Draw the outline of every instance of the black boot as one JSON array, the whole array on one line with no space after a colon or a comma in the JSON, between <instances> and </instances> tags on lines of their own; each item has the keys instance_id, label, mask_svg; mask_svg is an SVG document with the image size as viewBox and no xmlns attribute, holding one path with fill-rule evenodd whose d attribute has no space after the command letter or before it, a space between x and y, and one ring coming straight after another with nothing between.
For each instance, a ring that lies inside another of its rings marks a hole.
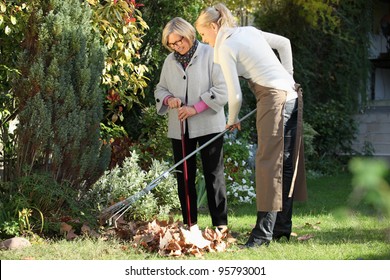
<instances>
[{"instance_id":1,"label":"black boot","mask_svg":"<svg viewBox=\"0 0 390 280\"><path fill-rule=\"evenodd\" d=\"M276 212L264 212L258 211L257 214L257 219L256 224L252 231L248 240L245 244L246 247L254 247L264 245L268 246L271 240L272 240L273 230L276 218Z\"/></svg>"},{"instance_id":2,"label":"black boot","mask_svg":"<svg viewBox=\"0 0 390 280\"><path fill-rule=\"evenodd\" d=\"M286 198L288 199L284 199L283 210L283 211L277 213L277 215L275 225L273 229L273 239L277 241L281 240L285 236L288 242L289 241L292 230L292 204L293 198Z\"/></svg>"}]
</instances>

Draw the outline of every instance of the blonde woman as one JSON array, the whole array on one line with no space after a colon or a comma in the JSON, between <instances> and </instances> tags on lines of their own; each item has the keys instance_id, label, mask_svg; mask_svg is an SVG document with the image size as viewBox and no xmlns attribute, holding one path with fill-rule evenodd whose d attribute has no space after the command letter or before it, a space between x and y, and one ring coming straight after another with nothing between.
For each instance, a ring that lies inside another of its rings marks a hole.
<instances>
[{"instance_id":1,"label":"blonde woman","mask_svg":"<svg viewBox=\"0 0 390 280\"><path fill-rule=\"evenodd\" d=\"M214 61L220 64L227 84L228 92L228 117L227 128L236 129L241 129L238 117L242 102L242 94L238 77L242 77L248 81L257 101L257 116L258 148L256 156L256 176L257 220L249 238L245 245L249 247L268 245L272 239L290 238L292 226L292 213L293 197L302 200L306 199L306 185L304 173L303 152L301 133L302 123L301 116L302 110L301 91L297 89L293 76L292 52L290 42L287 38L275 34L264 32L253 27L238 27L231 13L224 4L218 4L202 11L196 22L195 26L203 41L214 48ZM273 49L278 51L280 61L276 56Z\"/></svg>"},{"instance_id":2,"label":"blonde woman","mask_svg":"<svg viewBox=\"0 0 390 280\"><path fill-rule=\"evenodd\" d=\"M176 17L167 23L162 33L162 44L171 52L166 58L163 65L159 82L155 90L155 98L158 114L162 115L168 113L168 137L172 139L172 143L175 163L183 158L182 148L181 121L184 125L184 143L187 155L194 151L197 147L207 142L219 133L225 130L226 122L224 111L224 106L227 102L227 91L225 82L219 66L213 62L213 50L210 46L203 44L196 40L196 31L192 25L180 17ZM208 205L213 225L221 231L226 231L228 223L227 216L227 200L224 173L223 150L223 136L204 148L200 152L207 194ZM177 173L178 191L182 209L183 221L191 228L198 229L197 222L197 195L195 186L196 170L196 157L194 156L187 160L189 199L189 214L187 210L185 187L185 183L182 172ZM183 163L179 168L183 172Z\"/></svg>"}]
</instances>

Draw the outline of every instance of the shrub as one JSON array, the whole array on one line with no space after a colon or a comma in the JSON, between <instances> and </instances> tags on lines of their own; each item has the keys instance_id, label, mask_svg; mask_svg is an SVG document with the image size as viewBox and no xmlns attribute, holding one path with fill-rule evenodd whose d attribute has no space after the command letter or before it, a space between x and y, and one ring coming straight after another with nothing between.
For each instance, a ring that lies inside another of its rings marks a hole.
<instances>
[{"instance_id":1,"label":"shrub","mask_svg":"<svg viewBox=\"0 0 390 280\"><path fill-rule=\"evenodd\" d=\"M138 113L136 122L130 118L125 118L123 124L126 131L132 132L129 136L117 135L111 143L111 148L112 148L110 169L116 166L117 164L121 166L125 158L130 156L130 150L136 150L138 154L142 154L142 158L139 158L139 165L144 170L148 170L152 164L153 160L158 160L162 161L173 162L173 155L171 141L167 136L167 115L161 116L157 114L155 105L151 105L142 109L135 109Z\"/></svg>"},{"instance_id":2,"label":"shrub","mask_svg":"<svg viewBox=\"0 0 390 280\"><path fill-rule=\"evenodd\" d=\"M168 169L168 164L165 162L153 161L149 171L143 170L139 165L140 156L134 149L129 157L125 159L122 166L115 166L112 170L108 171L96 182L88 193L86 199L91 202L96 209L102 210L112 204L116 203L133 195L139 192L147 186L147 182L158 177ZM180 206L177 193L176 180L172 174L169 174L161 180L156 187L133 203L126 214L126 216L136 220L149 220L155 217L159 217L167 215L172 210L179 209Z\"/></svg>"},{"instance_id":3,"label":"shrub","mask_svg":"<svg viewBox=\"0 0 390 280\"><path fill-rule=\"evenodd\" d=\"M358 127L353 123L352 116L357 112L367 99L367 85L370 68L368 56L370 41L368 37L372 28L372 1L358 0L354 1L335 1L331 3L322 1L278 1L278 5L268 4L257 11L255 15L254 25L266 31L283 35L291 40L294 62L294 79L302 85L304 101L304 120L312 126L318 134L313 139L315 154L308 158L309 164L324 173L329 173L334 165L340 165L336 158L339 153L351 153L351 144ZM321 12L321 8L325 8L326 13Z\"/></svg>"},{"instance_id":4,"label":"shrub","mask_svg":"<svg viewBox=\"0 0 390 280\"><path fill-rule=\"evenodd\" d=\"M5 182L0 184L0 192L2 199L0 206L0 236L9 236L22 235L26 233L35 233L49 235L55 235L59 233L59 223L63 217L71 217L71 219L78 220L92 224L96 223L96 218L94 218L92 209L81 200L78 192L65 183L61 184L57 183L48 173L35 173L31 175L22 177L12 182Z\"/></svg>"},{"instance_id":5,"label":"shrub","mask_svg":"<svg viewBox=\"0 0 390 280\"><path fill-rule=\"evenodd\" d=\"M13 84L15 95L20 102L18 119L19 123L17 131L17 158L16 171L17 177L23 177L39 170L44 170L50 173L57 182L68 181L73 188L81 189L90 185L101 175L108 165L109 151L100 139L100 122L103 117L103 95L99 87L104 64L104 51L91 24L92 11L85 5L76 0L63 1L55 0L48 1L36 0L30 14L29 23L23 45L23 51L18 58L18 68L21 74L14 79Z\"/></svg>"},{"instance_id":6,"label":"shrub","mask_svg":"<svg viewBox=\"0 0 390 280\"><path fill-rule=\"evenodd\" d=\"M140 121L141 127L141 134L138 139L140 144L140 148L143 153L144 151L143 158L144 164L149 165L152 163L152 159L162 160L170 162L174 161L173 160L173 154L171 140L167 137L168 119L167 115L162 116L157 114L155 105L151 105L143 109Z\"/></svg>"}]
</instances>

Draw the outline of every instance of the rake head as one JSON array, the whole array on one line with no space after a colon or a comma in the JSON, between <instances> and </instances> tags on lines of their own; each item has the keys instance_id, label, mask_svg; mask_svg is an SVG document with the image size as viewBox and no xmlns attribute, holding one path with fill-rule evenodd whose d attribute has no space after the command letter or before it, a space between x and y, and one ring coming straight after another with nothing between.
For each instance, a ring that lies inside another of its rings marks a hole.
<instances>
[{"instance_id":1,"label":"rake head","mask_svg":"<svg viewBox=\"0 0 390 280\"><path fill-rule=\"evenodd\" d=\"M102 223L107 223L111 226L113 223L116 228L117 226L117 221L130 209L132 205L144 195L146 194L155 187L157 186L158 180L157 181L155 180L145 188L124 200L118 202L105 209L100 213L99 217L99 221Z\"/></svg>"}]
</instances>

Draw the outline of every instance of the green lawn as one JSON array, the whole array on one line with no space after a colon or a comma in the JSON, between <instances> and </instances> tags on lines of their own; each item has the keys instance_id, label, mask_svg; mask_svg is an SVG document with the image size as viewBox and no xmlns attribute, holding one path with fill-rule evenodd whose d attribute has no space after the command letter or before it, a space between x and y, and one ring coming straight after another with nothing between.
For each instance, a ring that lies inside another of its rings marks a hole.
<instances>
[{"instance_id":1,"label":"green lawn","mask_svg":"<svg viewBox=\"0 0 390 280\"><path fill-rule=\"evenodd\" d=\"M254 249L242 249L239 245L245 242L256 218L256 212L255 205L231 208L229 212L229 225L232 231L237 237L238 242L223 253L206 253L202 259L209 260L362 260L390 260L390 221L377 214L375 210L368 205L360 205L357 210L348 209L348 197L352 190L351 183L351 175L343 174L338 176L324 177L316 179L308 179L309 199L306 203L295 203L294 209L293 230L297 235L288 242L284 241L271 243L269 247L262 247ZM73 241L48 241L42 244L36 244L23 250L5 251L0 251L0 260L32 259L39 260L131 260L150 260L169 259L156 254L134 250L128 243L118 240L106 240L80 239ZM201 214L198 222L201 228L212 225L209 216L206 212ZM297 237L301 237L305 235L311 235L310 239L300 242ZM183 257L182 259L197 259L194 257Z\"/></svg>"}]
</instances>

